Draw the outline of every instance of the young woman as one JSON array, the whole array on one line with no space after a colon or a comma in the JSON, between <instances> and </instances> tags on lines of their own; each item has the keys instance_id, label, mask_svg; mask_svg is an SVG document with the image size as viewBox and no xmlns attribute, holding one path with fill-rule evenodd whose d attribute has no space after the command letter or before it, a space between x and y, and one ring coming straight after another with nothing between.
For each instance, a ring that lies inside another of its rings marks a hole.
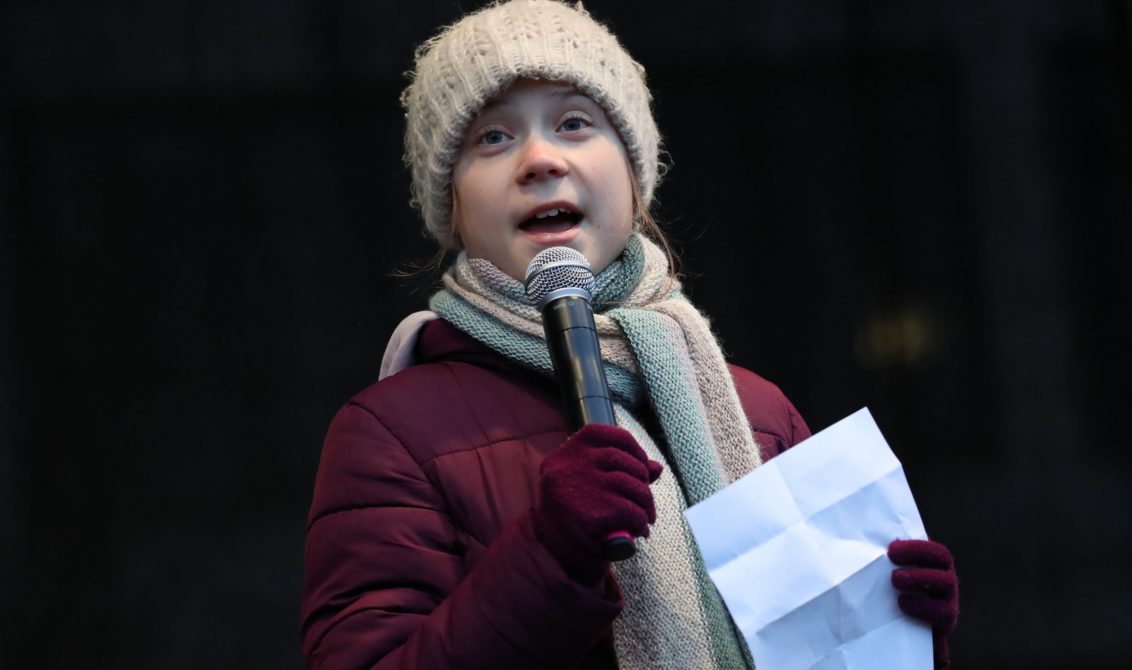
<instances>
[{"instance_id":1,"label":"young woman","mask_svg":"<svg viewBox=\"0 0 1132 670\"><path fill-rule=\"evenodd\" d=\"M748 370L727 365L706 320L682 295L665 243L647 211L659 174L659 140L642 71L610 33L582 10L549 0L515 0L472 13L422 46L403 103L407 112L406 159L412 169L415 204L443 249L462 249L427 311L406 318L389 344L380 381L357 395L335 417L325 442L309 522L303 614L303 650L309 666L322 668L741 668L753 665L706 573L680 512L810 435L807 426L778 388ZM594 425L568 436L537 309L528 303L521 280L533 255L551 246L569 246L585 255L597 276L594 304L605 366L615 400L619 427ZM897 541L889 549L894 561L910 566L893 572L902 610L934 626L938 668L947 665L946 637L958 614L955 576L947 550L935 542ZM612 565L602 558L602 542L615 529L639 536L637 556Z\"/></svg>"}]
</instances>

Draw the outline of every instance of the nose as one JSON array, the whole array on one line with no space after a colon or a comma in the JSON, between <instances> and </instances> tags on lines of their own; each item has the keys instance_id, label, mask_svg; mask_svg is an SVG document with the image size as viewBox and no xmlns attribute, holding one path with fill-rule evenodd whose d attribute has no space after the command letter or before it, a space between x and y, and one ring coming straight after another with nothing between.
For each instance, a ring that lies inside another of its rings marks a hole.
<instances>
[{"instance_id":1,"label":"nose","mask_svg":"<svg viewBox=\"0 0 1132 670\"><path fill-rule=\"evenodd\" d=\"M563 177L569 170L562 148L546 138L535 134L528 137L524 145L517 173L519 183L530 183L554 177Z\"/></svg>"}]
</instances>

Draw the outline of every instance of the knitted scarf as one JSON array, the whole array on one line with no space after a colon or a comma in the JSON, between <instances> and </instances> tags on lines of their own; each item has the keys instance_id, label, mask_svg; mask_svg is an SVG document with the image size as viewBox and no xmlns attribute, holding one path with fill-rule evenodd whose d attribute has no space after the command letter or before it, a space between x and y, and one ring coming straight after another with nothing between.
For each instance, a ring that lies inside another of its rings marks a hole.
<instances>
[{"instance_id":1,"label":"knitted scarf","mask_svg":"<svg viewBox=\"0 0 1132 670\"><path fill-rule=\"evenodd\" d=\"M679 282L669 275L665 254L645 237L633 235L622 255L596 277L595 320L618 423L633 434L650 458L664 463L669 473L652 485L658 518L648 539L639 539L637 556L612 566L627 605L612 626L618 662L623 670L754 667L749 655L708 576L683 514L687 506L701 501L759 465L761 460L721 351L706 319L682 295ZM468 258L463 252L444 278L445 288L433 295L429 306L441 317L508 358L551 376L553 372L539 310L529 303L523 285L484 259ZM646 400L657 418L668 450L662 450L628 408L643 408Z\"/></svg>"}]
</instances>

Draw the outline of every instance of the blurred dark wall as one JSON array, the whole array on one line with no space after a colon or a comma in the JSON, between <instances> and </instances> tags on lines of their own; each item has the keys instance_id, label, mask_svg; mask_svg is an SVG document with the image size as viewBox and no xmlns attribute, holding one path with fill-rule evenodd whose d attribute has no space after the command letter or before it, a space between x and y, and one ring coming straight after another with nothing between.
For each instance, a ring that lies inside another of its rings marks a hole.
<instances>
[{"instance_id":1,"label":"blurred dark wall","mask_svg":"<svg viewBox=\"0 0 1132 670\"><path fill-rule=\"evenodd\" d=\"M400 164L402 115L397 99L415 45L477 2L387 3L241 0L63 5L14 1L1 8L5 84L0 87L0 574L2 667L301 668L297 633L304 522L323 433L335 409L375 378L385 340L400 317L423 306L433 278L397 279L391 272L433 251L407 203L408 176ZM964 612L952 643L957 668L1117 668L1132 651L1132 618L1127 616L1132 496L1122 391L1132 369L1123 326L1129 312L1132 203L1132 13L1129 2L1038 0L694 3L590 0L586 7L610 25L648 70L657 116L674 163L655 208L681 249L691 295L712 318L732 358L780 384L816 430L867 404L903 461L930 533L952 546L960 567Z\"/></svg>"}]
</instances>

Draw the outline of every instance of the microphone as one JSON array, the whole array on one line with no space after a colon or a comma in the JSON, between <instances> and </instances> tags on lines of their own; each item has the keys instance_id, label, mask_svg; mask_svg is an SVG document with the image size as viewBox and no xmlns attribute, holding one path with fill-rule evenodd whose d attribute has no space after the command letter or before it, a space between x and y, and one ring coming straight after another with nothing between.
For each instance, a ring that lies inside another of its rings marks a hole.
<instances>
[{"instance_id":1,"label":"microphone","mask_svg":"<svg viewBox=\"0 0 1132 670\"><path fill-rule=\"evenodd\" d=\"M617 425L600 351L591 303L595 280L588 261L582 253L567 247L551 247L540 252L532 259L526 271L525 280L527 296L542 312L545 337L562 396L563 406L569 431L573 433L590 423ZM625 560L635 554L636 548L631 535L626 531L615 531L607 537L603 546L603 557L611 561Z\"/></svg>"}]
</instances>

